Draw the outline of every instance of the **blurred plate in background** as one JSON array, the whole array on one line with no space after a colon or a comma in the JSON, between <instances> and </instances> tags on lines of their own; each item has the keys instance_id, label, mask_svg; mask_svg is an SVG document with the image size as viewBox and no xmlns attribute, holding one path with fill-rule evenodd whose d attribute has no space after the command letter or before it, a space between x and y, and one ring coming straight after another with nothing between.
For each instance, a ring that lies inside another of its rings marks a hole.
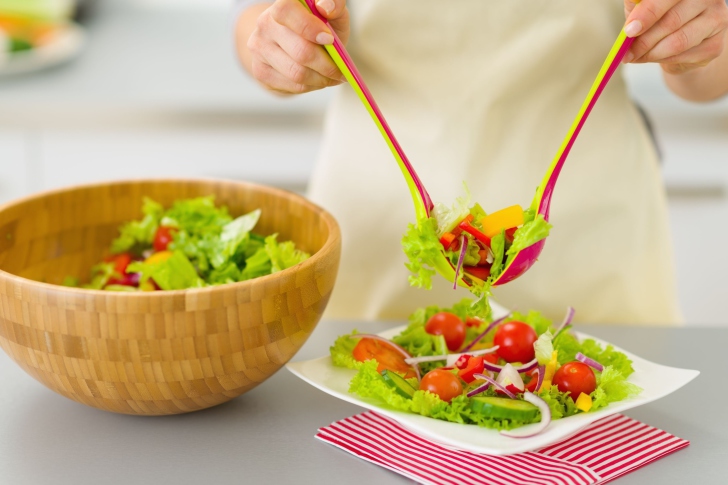
<instances>
[{"instance_id":1,"label":"blurred plate in background","mask_svg":"<svg viewBox=\"0 0 728 485\"><path fill-rule=\"evenodd\" d=\"M52 39L42 45L26 50L4 54L0 54L0 76L14 75L42 70L64 63L76 57L81 51L85 43L85 34L83 28L74 23L66 23L55 32Z\"/></svg>"}]
</instances>

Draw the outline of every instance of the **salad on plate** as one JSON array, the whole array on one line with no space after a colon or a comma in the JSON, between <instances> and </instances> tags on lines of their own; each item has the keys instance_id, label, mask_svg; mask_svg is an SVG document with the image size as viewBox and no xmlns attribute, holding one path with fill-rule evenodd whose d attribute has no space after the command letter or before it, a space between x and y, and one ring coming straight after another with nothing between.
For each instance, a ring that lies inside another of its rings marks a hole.
<instances>
[{"instance_id":1,"label":"salad on plate","mask_svg":"<svg viewBox=\"0 0 728 485\"><path fill-rule=\"evenodd\" d=\"M471 300L465 299L451 308L427 307L413 313L406 328L390 340L377 335L352 333L338 338L330 350L333 365L357 370L350 382L349 392L374 401L390 409L417 414L435 419L496 429L505 436L528 437L542 432L552 420L595 411L610 404L639 394L642 389L627 380L633 372L631 359L610 345L603 346L592 339L579 340L570 330L574 311L569 309L563 322L557 327L535 310L524 314L515 312L496 320L478 318ZM524 434L515 429L532 423L540 423Z\"/></svg>"},{"instance_id":2,"label":"salad on plate","mask_svg":"<svg viewBox=\"0 0 728 485\"><path fill-rule=\"evenodd\" d=\"M226 206L216 207L213 195L176 201L168 209L148 197L143 200L143 218L124 224L111 244L109 256L92 268L90 282L80 285L77 278L67 277L64 285L92 289L133 292L139 291L178 290L239 282L274 273L296 265L309 258L309 254L297 248L292 241L278 241L278 234L264 236L254 231L262 212L258 209L233 219Z\"/></svg>"}]
</instances>

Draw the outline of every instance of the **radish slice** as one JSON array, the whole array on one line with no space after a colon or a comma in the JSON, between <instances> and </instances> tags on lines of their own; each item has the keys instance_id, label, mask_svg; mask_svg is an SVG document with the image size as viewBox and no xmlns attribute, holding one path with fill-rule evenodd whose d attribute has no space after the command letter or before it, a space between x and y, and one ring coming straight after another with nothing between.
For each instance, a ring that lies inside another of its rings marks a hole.
<instances>
[{"instance_id":1,"label":"radish slice","mask_svg":"<svg viewBox=\"0 0 728 485\"><path fill-rule=\"evenodd\" d=\"M551 412L547 403L541 398L530 392L526 391L523 396L524 400L538 407L541 413L541 421L530 429L519 432L516 430L500 431L500 434L508 437L517 438L526 438L534 436L542 432L551 423Z\"/></svg>"},{"instance_id":2,"label":"radish slice","mask_svg":"<svg viewBox=\"0 0 728 485\"><path fill-rule=\"evenodd\" d=\"M511 315L509 312L508 314L490 323L484 332L483 332L464 348L462 352L465 352L469 350L473 347L494 328L500 324Z\"/></svg>"},{"instance_id":3,"label":"radish slice","mask_svg":"<svg viewBox=\"0 0 728 485\"><path fill-rule=\"evenodd\" d=\"M465 352L461 353L431 356L413 357L405 359L406 363L411 365L415 364L445 360L447 366L452 366L458 358L465 354ZM469 352L467 352L468 355L475 356L492 353L498 350L499 346L495 346L491 348Z\"/></svg>"},{"instance_id":4,"label":"radish slice","mask_svg":"<svg viewBox=\"0 0 728 485\"><path fill-rule=\"evenodd\" d=\"M566 315L564 320L558 328L555 333L552 340L553 340L570 324L573 319L575 312L574 308L572 307L568 307Z\"/></svg>"},{"instance_id":5,"label":"radish slice","mask_svg":"<svg viewBox=\"0 0 728 485\"><path fill-rule=\"evenodd\" d=\"M407 360L413 357L403 348L390 340L375 334L355 334L350 336L350 338L360 339L363 338L371 339L381 341L387 343L405 357L405 362L412 366L415 372L418 381L422 380L419 368L417 364L410 364Z\"/></svg>"},{"instance_id":6,"label":"radish slice","mask_svg":"<svg viewBox=\"0 0 728 485\"><path fill-rule=\"evenodd\" d=\"M533 360L519 367L510 366L518 372L523 373L528 372L539 366L537 359L533 359ZM502 372L506 366L501 366L485 361L484 363L484 367L489 370L495 372ZM510 363L505 365L511 365Z\"/></svg>"},{"instance_id":7,"label":"radish slice","mask_svg":"<svg viewBox=\"0 0 728 485\"><path fill-rule=\"evenodd\" d=\"M590 358L580 352L576 354L575 359L587 365L600 372L603 372L604 366L595 360Z\"/></svg>"},{"instance_id":8,"label":"radish slice","mask_svg":"<svg viewBox=\"0 0 728 485\"><path fill-rule=\"evenodd\" d=\"M504 366L502 370L498 375L496 382L505 388L512 386L519 392L523 392L525 388L524 382L519 373L519 372L509 363Z\"/></svg>"},{"instance_id":9,"label":"radish slice","mask_svg":"<svg viewBox=\"0 0 728 485\"><path fill-rule=\"evenodd\" d=\"M459 279L459 275L461 271L466 253L467 253L467 240L465 235L462 235L460 241L461 248L457 264L455 271L455 276L453 285L453 289L457 289Z\"/></svg>"},{"instance_id":10,"label":"radish slice","mask_svg":"<svg viewBox=\"0 0 728 485\"><path fill-rule=\"evenodd\" d=\"M512 399L516 399L515 394L510 391L491 377L487 375L483 374L473 374L473 378L480 379L487 381L490 385L491 384Z\"/></svg>"}]
</instances>

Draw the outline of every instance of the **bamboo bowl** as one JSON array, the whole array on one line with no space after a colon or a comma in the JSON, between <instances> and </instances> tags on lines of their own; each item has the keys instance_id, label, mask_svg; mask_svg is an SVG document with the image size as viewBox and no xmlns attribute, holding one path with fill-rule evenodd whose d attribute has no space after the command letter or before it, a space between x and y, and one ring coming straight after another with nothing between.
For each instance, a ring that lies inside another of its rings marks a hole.
<instances>
[{"instance_id":1,"label":"bamboo bowl","mask_svg":"<svg viewBox=\"0 0 728 485\"><path fill-rule=\"evenodd\" d=\"M71 399L102 410L135 415L163 415L183 413L211 407L241 395L270 377L298 351L319 321L335 283L341 247L339 226L330 214L300 196L282 190L242 182L207 180L145 180L83 186L41 194L0 207L0 347L26 372L51 389ZM256 231L262 234L279 233L280 240L293 240L297 246L313 255L307 261L279 273L239 283L193 290L141 293L116 293L56 286L68 275L86 278L92 265L103 258L120 224L140 217L142 196L150 196L167 207L176 199L215 194L217 203L227 205L233 217L260 207L262 214Z\"/></svg>"}]
</instances>

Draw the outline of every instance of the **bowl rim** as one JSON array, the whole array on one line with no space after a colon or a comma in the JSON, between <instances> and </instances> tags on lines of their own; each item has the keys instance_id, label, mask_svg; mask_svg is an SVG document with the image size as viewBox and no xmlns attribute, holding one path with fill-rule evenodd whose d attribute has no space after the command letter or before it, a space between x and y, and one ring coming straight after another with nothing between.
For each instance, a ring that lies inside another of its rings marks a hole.
<instances>
[{"instance_id":1,"label":"bowl rim","mask_svg":"<svg viewBox=\"0 0 728 485\"><path fill-rule=\"evenodd\" d=\"M321 215L329 227L329 234L323 246L304 261L278 272L244 281L204 287L178 290L164 290L149 292L120 292L70 287L29 279L0 269L0 282L5 280L29 287L35 287L39 290L51 290L75 296L103 296L109 298L158 298L167 296L198 295L235 287L243 288L274 277L279 278L286 274L304 267L314 265L327 254L341 241L341 232L339 224L330 212L303 196L289 190L258 183L239 180L210 177L158 177L145 177L143 178L127 178L72 185L41 191L0 204L0 213L16 206L51 196L77 190L145 183L196 183L203 182L232 184L247 188L252 188L277 195L292 196L306 206Z\"/></svg>"}]
</instances>

